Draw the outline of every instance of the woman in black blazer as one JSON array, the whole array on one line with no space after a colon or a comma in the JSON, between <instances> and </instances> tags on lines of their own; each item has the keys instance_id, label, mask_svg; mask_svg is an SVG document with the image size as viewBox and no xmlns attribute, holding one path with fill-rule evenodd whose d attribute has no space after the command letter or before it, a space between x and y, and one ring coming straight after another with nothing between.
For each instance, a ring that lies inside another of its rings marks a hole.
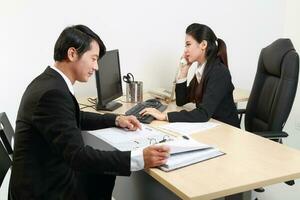
<instances>
[{"instance_id":1,"label":"woman in black blazer","mask_svg":"<svg viewBox=\"0 0 300 200\"><path fill-rule=\"evenodd\" d=\"M194 23L188 26L186 30L185 47L182 64L178 74L175 92L176 92L176 103L178 106L182 106L187 103L191 102L195 103L196 108L190 111L183 110L179 112L162 113L154 108L150 108L144 109L141 113L142 115L146 115L150 114L159 120L165 120L171 122L205 122L212 118L216 119L234 126L239 127L239 122L236 107L233 98L233 93L234 87L231 80L231 76L228 69L227 58L226 45L224 41L216 36L212 30L206 25ZM193 78L187 87L187 74L193 62L199 62Z\"/></svg>"}]
</instances>

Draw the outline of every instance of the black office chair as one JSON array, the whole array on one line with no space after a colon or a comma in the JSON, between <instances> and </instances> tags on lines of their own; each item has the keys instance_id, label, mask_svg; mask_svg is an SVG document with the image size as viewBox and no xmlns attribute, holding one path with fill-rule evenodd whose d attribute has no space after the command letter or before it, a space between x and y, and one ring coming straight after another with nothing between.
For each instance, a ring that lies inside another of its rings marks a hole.
<instances>
[{"instance_id":1,"label":"black office chair","mask_svg":"<svg viewBox=\"0 0 300 200\"><path fill-rule=\"evenodd\" d=\"M248 131L269 139L282 143L282 138L288 137L288 134L282 130L288 117L292 107L297 89L299 69L299 57L290 39L279 39L262 49L259 57L258 66L254 82L246 108L247 109L239 110L241 120L243 112L245 115L245 129ZM287 185L293 185L295 181L287 181ZM264 192L263 188L255 190L259 192Z\"/></svg>"},{"instance_id":2,"label":"black office chair","mask_svg":"<svg viewBox=\"0 0 300 200\"><path fill-rule=\"evenodd\" d=\"M8 154L12 155L13 151L12 146L12 140L14 136L14 131L5 112L1 112L3 113L0 113L0 129L4 130L2 132L1 130L0 136L3 143L8 153Z\"/></svg>"},{"instance_id":3,"label":"black office chair","mask_svg":"<svg viewBox=\"0 0 300 200\"><path fill-rule=\"evenodd\" d=\"M0 138L0 186L1 188L4 179L8 171L11 166L12 162L6 149L3 144L3 143ZM8 193L8 200L11 200L11 196L9 190ZM1 128L0 131L2 135L3 130Z\"/></svg>"},{"instance_id":4,"label":"black office chair","mask_svg":"<svg viewBox=\"0 0 300 200\"><path fill-rule=\"evenodd\" d=\"M0 186L1 186L7 172L11 165L11 160L6 150L6 149L0 139ZM3 132L3 130L0 130L0 132Z\"/></svg>"}]
</instances>

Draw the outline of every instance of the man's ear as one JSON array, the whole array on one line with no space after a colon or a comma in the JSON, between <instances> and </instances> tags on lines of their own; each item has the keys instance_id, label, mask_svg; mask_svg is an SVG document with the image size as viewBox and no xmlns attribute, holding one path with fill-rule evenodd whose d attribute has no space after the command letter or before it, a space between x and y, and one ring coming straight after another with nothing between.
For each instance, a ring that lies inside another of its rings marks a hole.
<instances>
[{"instance_id":1,"label":"man's ear","mask_svg":"<svg viewBox=\"0 0 300 200\"><path fill-rule=\"evenodd\" d=\"M70 47L68 50L67 54L68 60L72 62L72 61L76 61L78 59L78 55L77 51L74 47Z\"/></svg>"},{"instance_id":2,"label":"man's ear","mask_svg":"<svg viewBox=\"0 0 300 200\"><path fill-rule=\"evenodd\" d=\"M204 50L207 48L207 42L208 41L204 40L200 43L200 47L203 51Z\"/></svg>"}]
</instances>

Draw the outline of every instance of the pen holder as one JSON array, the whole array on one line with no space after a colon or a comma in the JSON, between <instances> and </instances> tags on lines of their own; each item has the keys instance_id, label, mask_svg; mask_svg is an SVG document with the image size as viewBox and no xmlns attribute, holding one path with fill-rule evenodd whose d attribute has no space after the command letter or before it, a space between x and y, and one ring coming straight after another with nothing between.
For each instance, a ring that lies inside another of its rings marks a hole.
<instances>
[{"instance_id":1,"label":"pen holder","mask_svg":"<svg viewBox=\"0 0 300 200\"><path fill-rule=\"evenodd\" d=\"M142 102L143 100L143 82L141 81L131 81L133 82L126 83L126 101L132 103Z\"/></svg>"}]
</instances>

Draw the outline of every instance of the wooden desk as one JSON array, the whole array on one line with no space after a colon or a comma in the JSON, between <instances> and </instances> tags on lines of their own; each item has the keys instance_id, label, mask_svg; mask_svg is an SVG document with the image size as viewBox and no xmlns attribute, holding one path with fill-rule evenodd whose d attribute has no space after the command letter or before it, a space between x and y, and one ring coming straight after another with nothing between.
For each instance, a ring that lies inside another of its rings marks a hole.
<instances>
[{"instance_id":1,"label":"wooden desk","mask_svg":"<svg viewBox=\"0 0 300 200\"><path fill-rule=\"evenodd\" d=\"M138 172L134 172L130 178L118 176L114 193L114 197L121 199L158 199L154 196L162 195L160 189L165 187L172 192L170 199L174 199L178 197L184 199L203 200L214 199L233 194L238 193L273 184L300 178L300 151L290 148L286 146L222 123L222 124L212 129L200 133L192 134L193 138L207 144L214 145L226 153L226 155L202 162L170 172L164 172L158 169L152 169L148 170L146 175L144 171ZM159 125L166 122L153 121L153 125ZM168 107L168 111L172 111L176 106L172 105ZM134 193L134 197L126 198L130 193ZM97 144L99 142L93 138L90 140Z\"/></svg>"},{"instance_id":2,"label":"wooden desk","mask_svg":"<svg viewBox=\"0 0 300 200\"><path fill-rule=\"evenodd\" d=\"M147 172L158 181L183 199L213 199L257 188L294 179L300 178L300 151L290 148L286 146L244 131L225 124L223 124L212 129L193 135L193 138L207 144L214 145L226 153L226 155L167 173L157 169L152 169Z\"/></svg>"},{"instance_id":3,"label":"wooden desk","mask_svg":"<svg viewBox=\"0 0 300 200\"><path fill-rule=\"evenodd\" d=\"M156 199L160 195L165 197L161 199L181 199L203 200L214 199L250 190L264 186L296 179L300 178L300 151L255 135L225 124L222 124L214 128L200 133L193 134L192 137L197 140L207 144L214 145L226 153L226 155L202 162L169 172L164 172L158 169L152 169L145 171L135 172L129 177L117 177L116 186L114 192L115 199L144 199ZM90 140L100 146L96 138L91 138ZM164 123L156 121L152 125L158 125ZM173 192L168 192L167 189Z\"/></svg>"},{"instance_id":4,"label":"wooden desk","mask_svg":"<svg viewBox=\"0 0 300 200\"><path fill-rule=\"evenodd\" d=\"M248 101L250 93L249 91L244 89L238 88L236 88L233 92L234 101L235 103L244 102Z\"/></svg>"}]
</instances>

